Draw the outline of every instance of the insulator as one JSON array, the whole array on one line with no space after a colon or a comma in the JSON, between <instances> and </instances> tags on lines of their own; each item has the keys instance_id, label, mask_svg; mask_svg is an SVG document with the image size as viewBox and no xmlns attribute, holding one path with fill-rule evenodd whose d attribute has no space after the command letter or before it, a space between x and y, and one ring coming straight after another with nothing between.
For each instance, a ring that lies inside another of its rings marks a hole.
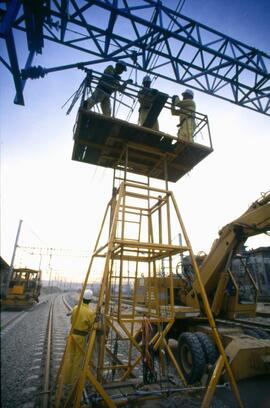
<instances>
[{"instance_id":1,"label":"insulator","mask_svg":"<svg viewBox=\"0 0 270 408\"><path fill-rule=\"evenodd\" d=\"M33 66L27 69L22 69L21 72L21 78L24 79L29 79L27 78L33 79L37 79L41 77L43 78L44 77L46 73L44 68L40 66Z\"/></svg>"}]
</instances>

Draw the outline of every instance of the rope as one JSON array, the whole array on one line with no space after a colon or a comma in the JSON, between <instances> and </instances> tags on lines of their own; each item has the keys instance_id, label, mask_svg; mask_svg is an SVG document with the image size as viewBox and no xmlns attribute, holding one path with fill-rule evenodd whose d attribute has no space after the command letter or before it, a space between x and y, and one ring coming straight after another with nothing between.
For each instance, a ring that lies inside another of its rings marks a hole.
<instances>
[{"instance_id":1,"label":"rope","mask_svg":"<svg viewBox=\"0 0 270 408\"><path fill-rule=\"evenodd\" d=\"M144 315L143 317L142 326L142 334L143 356L143 380L144 384L146 384L153 383L157 381L157 375L155 371L154 362L154 354L153 345L149 345L152 338L153 329L150 321L149 318Z\"/></svg>"}]
</instances>

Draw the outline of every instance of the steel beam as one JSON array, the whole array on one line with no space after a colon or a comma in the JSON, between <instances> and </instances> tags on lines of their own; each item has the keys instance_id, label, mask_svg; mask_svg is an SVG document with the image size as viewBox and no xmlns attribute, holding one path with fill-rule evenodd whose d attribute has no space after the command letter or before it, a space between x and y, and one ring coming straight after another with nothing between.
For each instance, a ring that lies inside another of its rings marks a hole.
<instances>
[{"instance_id":1,"label":"steel beam","mask_svg":"<svg viewBox=\"0 0 270 408\"><path fill-rule=\"evenodd\" d=\"M19 11L20 5L21 7L22 0L11 0L7 6L7 8L0 24L0 37L5 38L7 34L8 36L9 31L12 27L12 25Z\"/></svg>"},{"instance_id":2,"label":"steel beam","mask_svg":"<svg viewBox=\"0 0 270 408\"><path fill-rule=\"evenodd\" d=\"M16 91L16 96L14 100L14 104L24 105L23 90L22 82L20 76L20 71L17 56L15 45L15 43L13 35L12 30L9 30L6 34L6 42L7 48L10 64L10 68L13 75L13 78Z\"/></svg>"},{"instance_id":3,"label":"steel beam","mask_svg":"<svg viewBox=\"0 0 270 408\"><path fill-rule=\"evenodd\" d=\"M78 63L88 65L121 59L125 59L133 68L135 53L137 69L195 89L270 116L270 56L258 50L193 20L166 6L162 2L154 0L137 0L135 5L133 0L90 0L82 2L78 0L64 0L60 3L56 0L51 0L46 6L46 13L42 16L42 11L37 12L36 17L38 21L42 21L43 39L80 51L82 56ZM0 13L6 22L12 22L12 27L28 34L31 27L26 24L27 16L21 7L16 18L6 17L4 11L0 9ZM39 30L33 34L38 44L41 38ZM44 10L41 0L39 10ZM86 54L89 60L82 62ZM57 55L61 62L61 52ZM18 76L16 70L12 76ZM48 67L47 72L54 69Z\"/></svg>"}]
</instances>

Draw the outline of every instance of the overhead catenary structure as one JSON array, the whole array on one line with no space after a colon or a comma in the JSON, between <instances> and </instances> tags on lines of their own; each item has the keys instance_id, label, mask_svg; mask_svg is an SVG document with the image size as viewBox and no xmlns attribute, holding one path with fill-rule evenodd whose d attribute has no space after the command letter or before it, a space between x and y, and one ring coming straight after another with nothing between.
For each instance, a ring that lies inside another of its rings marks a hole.
<instances>
[{"instance_id":1,"label":"overhead catenary structure","mask_svg":"<svg viewBox=\"0 0 270 408\"><path fill-rule=\"evenodd\" d=\"M13 0L0 3L0 41L5 43L7 52L2 55L0 61L11 73L16 91L15 103L24 105L23 89L28 79L42 78L47 74L62 70L95 66L100 63L122 59L137 70L181 84L267 115L270 115L270 56L259 50L183 15L181 11L184 1L179 1L176 9L168 8L165 1L143 0L136 1L136 7L132 0L118 0L114 1L90 0L83 2L76 0L59 2L55 0L49 2ZM80 52L82 57L80 61L68 64L61 64L61 54L57 53L56 67L34 66L35 54L42 54L48 42ZM25 42L20 41L20 53L24 52L25 62L23 66L18 57L15 36L17 31L24 34ZM128 36L123 35L121 29L124 25Z\"/></svg>"}]
</instances>

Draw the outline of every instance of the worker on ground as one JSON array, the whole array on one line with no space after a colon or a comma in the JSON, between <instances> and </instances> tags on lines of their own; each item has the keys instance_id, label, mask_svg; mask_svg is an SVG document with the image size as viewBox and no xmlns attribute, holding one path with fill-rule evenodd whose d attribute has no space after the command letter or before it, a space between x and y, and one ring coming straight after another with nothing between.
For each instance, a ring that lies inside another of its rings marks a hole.
<instances>
[{"instance_id":1,"label":"worker on ground","mask_svg":"<svg viewBox=\"0 0 270 408\"><path fill-rule=\"evenodd\" d=\"M178 134L178 138L184 140L191 142L193 141L193 134L196 126L195 121L195 115L196 107L195 103L193 99L194 98L193 91L187 88L182 94L184 100L180 100L178 96L174 95L172 98L172 102L171 111L172 115L180 116L180 122L178 126L179 127Z\"/></svg>"},{"instance_id":2,"label":"worker on ground","mask_svg":"<svg viewBox=\"0 0 270 408\"><path fill-rule=\"evenodd\" d=\"M111 64L106 68L97 85L95 90L91 96L86 102L87 109L91 109L96 104L100 103L101 107L102 113L107 116L111 116L111 108L110 97L112 93L116 91L123 92L125 88L128 83L132 83L131 79L125 81L121 86L120 82L122 73L127 70L126 63L122 61L118 61L114 68Z\"/></svg>"},{"instance_id":3,"label":"worker on ground","mask_svg":"<svg viewBox=\"0 0 270 408\"><path fill-rule=\"evenodd\" d=\"M84 292L81 306L78 311L78 304L74 307L71 313L72 333L72 338L70 343L70 347L68 351L68 359L66 369L65 383L72 385L77 380L80 373L83 359L83 354L80 349L84 350L87 344L88 336L93 325L95 321L95 311L89 307L89 303L93 300L93 294L92 290L88 289Z\"/></svg>"},{"instance_id":4,"label":"worker on ground","mask_svg":"<svg viewBox=\"0 0 270 408\"><path fill-rule=\"evenodd\" d=\"M158 91L156 89L150 88L151 84L151 79L149 75L146 75L143 79L142 83L143 87L138 93L138 100L140 104L139 111L139 117L138 122L142 127L146 119L151 108L153 102L156 96ZM157 120L156 120L152 127L153 130L159 130L159 125Z\"/></svg>"}]
</instances>

